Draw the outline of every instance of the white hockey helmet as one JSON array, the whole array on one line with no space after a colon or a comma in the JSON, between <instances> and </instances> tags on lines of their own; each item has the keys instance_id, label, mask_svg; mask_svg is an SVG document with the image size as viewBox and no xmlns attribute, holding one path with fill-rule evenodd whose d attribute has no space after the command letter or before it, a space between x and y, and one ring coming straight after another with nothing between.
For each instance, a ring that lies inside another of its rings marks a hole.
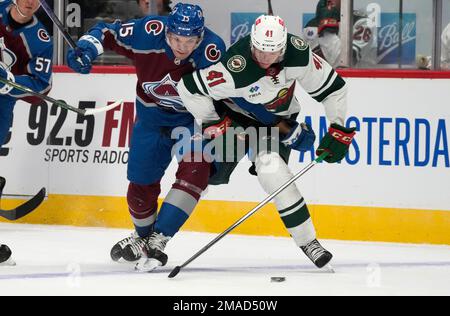
<instances>
[{"instance_id":1,"label":"white hockey helmet","mask_svg":"<svg viewBox=\"0 0 450 316\"><path fill-rule=\"evenodd\" d=\"M252 47L265 52L275 52L282 51L284 55L287 43L287 37L288 35L286 26L284 20L277 16L261 15L263 16L258 17L252 27L251 36L251 41Z\"/></svg>"}]
</instances>

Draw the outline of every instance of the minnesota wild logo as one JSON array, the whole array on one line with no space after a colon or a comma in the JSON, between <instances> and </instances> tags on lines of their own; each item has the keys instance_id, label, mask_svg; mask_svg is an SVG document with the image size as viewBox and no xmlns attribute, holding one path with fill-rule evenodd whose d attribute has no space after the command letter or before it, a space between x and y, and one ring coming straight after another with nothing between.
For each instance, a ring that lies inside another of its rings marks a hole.
<instances>
[{"instance_id":1,"label":"minnesota wild logo","mask_svg":"<svg viewBox=\"0 0 450 316\"><path fill-rule=\"evenodd\" d=\"M246 60L243 56L239 55L237 55L230 58L227 64L229 70L236 73L241 72L246 68Z\"/></svg>"},{"instance_id":2,"label":"minnesota wild logo","mask_svg":"<svg viewBox=\"0 0 450 316\"><path fill-rule=\"evenodd\" d=\"M293 36L291 39L291 42L293 46L297 49L301 51L304 51L308 49L308 44L300 38L298 37Z\"/></svg>"}]
</instances>

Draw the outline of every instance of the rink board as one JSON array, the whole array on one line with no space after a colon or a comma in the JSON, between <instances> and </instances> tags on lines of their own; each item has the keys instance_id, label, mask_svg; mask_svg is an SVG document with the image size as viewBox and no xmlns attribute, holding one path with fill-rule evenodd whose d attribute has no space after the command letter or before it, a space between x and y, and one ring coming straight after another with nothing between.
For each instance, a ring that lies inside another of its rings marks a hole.
<instances>
[{"instance_id":1,"label":"rink board","mask_svg":"<svg viewBox=\"0 0 450 316\"><path fill-rule=\"evenodd\" d=\"M320 205L310 205L311 214L316 227L319 238L342 240L375 241L436 244L450 244L449 228L450 224L450 212L360 207ZM61 225L88 227L133 228L129 217L125 198L109 197L68 196L50 195L49 199L35 212L17 223ZM221 233L254 207L258 203L244 202L202 201L183 228L186 231ZM269 205L236 229L233 233L248 235L289 237L273 204ZM17 205L18 201L5 200L2 205L10 208Z\"/></svg>"},{"instance_id":2,"label":"rink board","mask_svg":"<svg viewBox=\"0 0 450 316\"><path fill-rule=\"evenodd\" d=\"M320 237L338 239L450 244L450 196L448 186L450 175L449 140L450 106L450 79L348 78L349 98L348 124L357 127L358 133L346 160L340 165L320 164L298 181L299 188L310 206ZM33 108L21 103L16 106L11 138L0 155L0 173L9 180L4 194L14 196L33 195L44 185L50 194L49 198L39 210L22 221L26 223L62 224L81 226L131 227L124 198L127 189L126 170L130 132L134 117L135 74L94 74L87 77L65 73L56 73L51 96L64 99L71 104L87 107L102 106L122 98L126 103L123 107L108 114L85 120L71 113L66 114L47 105ZM245 161L240 164L228 186L211 187L185 229L197 231L220 232L254 206L266 196L257 183L257 179L248 174L249 163ZM286 232L272 205L254 217L236 232L243 234L286 236ZM325 119L323 107L307 97L302 91L296 91L303 108L301 119L311 124L319 137L323 136L329 123ZM297 173L314 158L312 152L304 155L292 154L290 165L292 170ZM173 182L177 164L171 164L162 183L164 197ZM2 209L17 205L17 200L2 200Z\"/></svg>"}]
</instances>

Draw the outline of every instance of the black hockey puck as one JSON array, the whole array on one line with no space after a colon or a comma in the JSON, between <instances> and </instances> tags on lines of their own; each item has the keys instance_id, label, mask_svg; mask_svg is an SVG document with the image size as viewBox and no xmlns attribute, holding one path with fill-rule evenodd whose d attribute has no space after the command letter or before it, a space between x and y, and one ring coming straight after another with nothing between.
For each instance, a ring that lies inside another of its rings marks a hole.
<instances>
[{"instance_id":1,"label":"black hockey puck","mask_svg":"<svg viewBox=\"0 0 450 316\"><path fill-rule=\"evenodd\" d=\"M8 261L12 254L12 252L8 246L4 245L0 245L0 263L4 263L4 262Z\"/></svg>"},{"instance_id":2,"label":"black hockey puck","mask_svg":"<svg viewBox=\"0 0 450 316\"><path fill-rule=\"evenodd\" d=\"M280 283L280 282L284 282L286 281L286 277L271 277L271 282Z\"/></svg>"}]
</instances>

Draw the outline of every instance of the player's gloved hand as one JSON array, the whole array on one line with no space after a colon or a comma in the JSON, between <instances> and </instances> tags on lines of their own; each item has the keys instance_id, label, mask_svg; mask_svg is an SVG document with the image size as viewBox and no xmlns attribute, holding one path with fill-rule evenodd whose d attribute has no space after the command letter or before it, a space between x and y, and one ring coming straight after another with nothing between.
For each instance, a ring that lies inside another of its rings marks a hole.
<instances>
[{"instance_id":1,"label":"player's gloved hand","mask_svg":"<svg viewBox=\"0 0 450 316\"><path fill-rule=\"evenodd\" d=\"M281 141L285 146L298 151L302 152L310 150L313 146L316 138L316 136L312 128L308 124L304 123L299 123L292 120L292 128L289 134L282 139Z\"/></svg>"},{"instance_id":2,"label":"player's gloved hand","mask_svg":"<svg viewBox=\"0 0 450 316\"><path fill-rule=\"evenodd\" d=\"M324 151L329 152L329 154L324 160L329 163L333 163L340 162L346 155L348 151L356 132L355 133L356 128L348 128L341 126L337 124L331 124L328 133L324 137L321 142L318 149L317 149L316 153L319 157Z\"/></svg>"},{"instance_id":3,"label":"player's gloved hand","mask_svg":"<svg viewBox=\"0 0 450 316\"><path fill-rule=\"evenodd\" d=\"M7 80L15 82L15 78L13 74L9 71L8 67L2 62L0 62L0 77ZM6 84L0 82L0 94L4 95L9 93L13 88L13 87Z\"/></svg>"},{"instance_id":4,"label":"player's gloved hand","mask_svg":"<svg viewBox=\"0 0 450 316\"><path fill-rule=\"evenodd\" d=\"M230 127L232 127L233 123L231 119L227 116L224 116L224 117L217 121L209 124L205 127L204 126L203 133L204 137L208 139L214 139L221 136L225 134Z\"/></svg>"},{"instance_id":5,"label":"player's gloved hand","mask_svg":"<svg viewBox=\"0 0 450 316\"><path fill-rule=\"evenodd\" d=\"M67 56L67 60L68 66L76 72L82 74L89 74L92 68L92 63L97 57L103 53L103 47L101 43L94 37L89 35L85 35L78 41L76 49L69 49Z\"/></svg>"}]
</instances>

